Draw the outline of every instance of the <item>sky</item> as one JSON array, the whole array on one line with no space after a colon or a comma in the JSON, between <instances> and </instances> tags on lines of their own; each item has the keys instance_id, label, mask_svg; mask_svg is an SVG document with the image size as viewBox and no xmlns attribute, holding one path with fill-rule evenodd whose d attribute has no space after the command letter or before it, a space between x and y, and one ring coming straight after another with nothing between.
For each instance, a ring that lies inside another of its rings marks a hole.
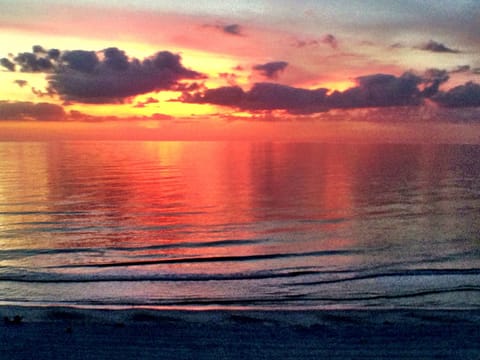
<instances>
[{"instance_id":1,"label":"sky","mask_svg":"<svg viewBox=\"0 0 480 360\"><path fill-rule=\"evenodd\" d=\"M95 0L0 0L0 140L73 139L215 140L219 139L355 141L480 143L480 3L476 1L390 0L338 1L250 0L195 1Z\"/></svg>"}]
</instances>

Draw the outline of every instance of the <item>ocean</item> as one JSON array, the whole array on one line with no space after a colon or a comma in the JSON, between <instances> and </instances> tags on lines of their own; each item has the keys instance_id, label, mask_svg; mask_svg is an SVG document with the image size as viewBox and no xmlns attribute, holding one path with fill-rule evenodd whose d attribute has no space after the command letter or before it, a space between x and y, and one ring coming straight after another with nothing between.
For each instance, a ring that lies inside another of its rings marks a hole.
<instances>
[{"instance_id":1,"label":"ocean","mask_svg":"<svg viewBox=\"0 0 480 360\"><path fill-rule=\"evenodd\" d=\"M406 308L467 309L480 308L480 146L462 145L270 143L254 142L65 142L0 142L0 304L113 308L134 307L189 309L363 309Z\"/></svg>"}]
</instances>

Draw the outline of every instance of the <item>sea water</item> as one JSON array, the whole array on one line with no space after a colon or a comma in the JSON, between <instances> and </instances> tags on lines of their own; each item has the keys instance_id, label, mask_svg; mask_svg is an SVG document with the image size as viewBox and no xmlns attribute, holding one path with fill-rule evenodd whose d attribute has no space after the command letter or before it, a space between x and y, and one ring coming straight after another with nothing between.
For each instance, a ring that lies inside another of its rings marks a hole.
<instances>
[{"instance_id":1,"label":"sea water","mask_svg":"<svg viewBox=\"0 0 480 360\"><path fill-rule=\"evenodd\" d=\"M0 304L64 305L112 307L135 306L202 309L213 308L286 309L367 308L479 308L480 301L480 145L418 145L221 142L133 142L0 142Z\"/></svg>"}]
</instances>

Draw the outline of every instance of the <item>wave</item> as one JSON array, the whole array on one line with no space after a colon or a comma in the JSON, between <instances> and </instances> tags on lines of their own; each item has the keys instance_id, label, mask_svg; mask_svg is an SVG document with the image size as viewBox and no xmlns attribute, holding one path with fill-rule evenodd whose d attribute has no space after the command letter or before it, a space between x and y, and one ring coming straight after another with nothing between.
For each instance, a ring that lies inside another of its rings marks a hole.
<instances>
[{"instance_id":1,"label":"wave","mask_svg":"<svg viewBox=\"0 0 480 360\"><path fill-rule=\"evenodd\" d=\"M218 274L173 274L169 273L141 274L104 274L100 273L90 274L68 274L48 273L25 270L20 272L10 273L6 270L0 274L0 282L4 281L34 283L75 283L98 282L182 282L223 281L254 280L259 280L281 278L293 278L303 276L316 275L320 273L315 270L304 269L292 270L281 269L274 271L259 271L244 273ZM324 276L343 273L343 271L322 272Z\"/></svg>"},{"instance_id":2,"label":"wave","mask_svg":"<svg viewBox=\"0 0 480 360\"><path fill-rule=\"evenodd\" d=\"M382 278L393 277L407 277L430 276L451 276L480 275L480 269L474 268L469 269L426 269L404 270L380 273L362 274L345 278L324 280L294 283L289 285L298 286L313 286L317 285L339 283Z\"/></svg>"},{"instance_id":3,"label":"wave","mask_svg":"<svg viewBox=\"0 0 480 360\"><path fill-rule=\"evenodd\" d=\"M354 249L350 250L334 250L318 251L298 253L283 253L261 254L242 256L221 256L201 257L179 258L169 258L150 260L126 261L122 261L106 263L96 263L74 264L51 266L50 269L69 268L102 268L151 265L173 264L198 263L234 262L242 262L279 259L287 258L310 257L332 256L343 255L356 255L364 253L367 250Z\"/></svg>"},{"instance_id":4,"label":"wave","mask_svg":"<svg viewBox=\"0 0 480 360\"><path fill-rule=\"evenodd\" d=\"M145 306L188 307L197 306L206 307L210 306L241 307L250 308L271 307L276 309L287 308L303 307L312 308L326 306L349 306L357 308L366 307L370 307L372 301L387 300L389 301L434 296L441 296L447 294L476 293L480 293L480 287L474 286L457 286L459 287L430 289L406 292L400 292L396 294L383 294L361 295L352 294L351 296L320 296L298 295L270 296L237 298L227 297L220 298L216 297L209 298L203 297L174 297L170 298L166 297L161 299L155 298L112 298L104 299L98 298L94 299L90 298L70 300L69 299L55 300L56 304L68 304L78 306ZM3 302L22 303L30 303L28 302L42 303L42 301L17 298L4 298ZM479 303L468 306L476 308L480 307ZM45 304L52 305L52 301L44 300ZM407 302L402 307L411 307L412 305ZM391 306L392 302L386 302L384 306Z\"/></svg>"},{"instance_id":5,"label":"wave","mask_svg":"<svg viewBox=\"0 0 480 360\"><path fill-rule=\"evenodd\" d=\"M283 303L288 304L303 304L314 303L318 305L322 304L331 303L339 304L344 303L353 303L366 305L367 301L380 300L387 300L402 299L435 295L439 295L470 292L476 293L480 293L480 287L470 286L460 286L453 288L443 288L400 293L396 294L380 294L361 296L352 296L336 297L332 296L316 297L305 295L286 295L282 297L274 296L276 297L235 298L181 298L157 300L153 300L150 305L179 306L192 306L199 305L203 306L212 305L227 305L231 306L235 305L244 306L269 305L279 305Z\"/></svg>"},{"instance_id":6,"label":"wave","mask_svg":"<svg viewBox=\"0 0 480 360\"><path fill-rule=\"evenodd\" d=\"M172 249L217 247L234 246L251 245L269 242L272 239L266 238L258 238L256 239L228 239L215 241L199 242L179 242L146 246L125 246L111 247L59 248L16 249L0 250L0 257L4 259L7 258L15 258L28 257L40 255L53 255L83 253L103 254L110 251L127 252L127 253L157 250Z\"/></svg>"},{"instance_id":7,"label":"wave","mask_svg":"<svg viewBox=\"0 0 480 360\"><path fill-rule=\"evenodd\" d=\"M480 287L472 286L461 286L453 288L445 288L422 290L393 294L379 294L360 296L348 296L336 297L332 296L316 297L305 295L296 295L280 297L269 297L242 299L179 299L174 301L170 301L169 305L253 305L287 303L297 302L298 303L333 303L337 304L344 303L363 303L374 300L386 300L403 299L417 297L423 297L433 295L443 295L447 293L462 293L469 292L480 293ZM162 302L162 305L167 305L168 299Z\"/></svg>"},{"instance_id":8,"label":"wave","mask_svg":"<svg viewBox=\"0 0 480 360\"><path fill-rule=\"evenodd\" d=\"M352 270L337 270L325 271L312 268L282 268L275 270L267 270L233 273L220 273L208 274L186 273L181 274L175 273L144 273L137 274L128 272L124 274L92 273L55 273L43 272L25 269L21 271L9 272L10 268L0 268L0 282L4 281L34 283L76 283L99 282L195 282L218 281L241 281L275 279L293 279L305 277L316 277L320 276L327 279L312 281L290 282L285 285L296 287L303 286L308 287L339 283L352 282L364 280L385 278L389 277L394 278L408 277L412 278L428 276L471 276L480 275L480 269L475 268L469 269L432 269L402 270L390 272L362 274Z\"/></svg>"}]
</instances>

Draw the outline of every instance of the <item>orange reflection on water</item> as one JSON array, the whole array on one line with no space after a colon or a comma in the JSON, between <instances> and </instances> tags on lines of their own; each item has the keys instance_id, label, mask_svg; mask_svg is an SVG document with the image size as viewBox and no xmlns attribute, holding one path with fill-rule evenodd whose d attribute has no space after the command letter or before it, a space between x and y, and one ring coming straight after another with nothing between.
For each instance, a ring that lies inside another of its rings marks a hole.
<instances>
[{"instance_id":1,"label":"orange reflection on water","mask_svg":"<svg viewBox=\"0 0 480 360\"><path fill-rule=\"evenodd\" d=\"M179 257L245 256L282 252L297 252L344 248L352 245L352 238L331 235L346 225L351 209L351 162L335 148L301 145L237 142L182 142L116 142L112 143L63 143L50 150L50 206L54 207L56 221L81 230L53 236L56 246L87 248L138 247L137 256L164 258ZM233 241L227 246L208 246L211 241L253 239L266 239L257 243L236 245ZM308 231L312 238L307 241L296 237ZM79 216L62 215L72 211L79 212ZM101 262L109 259L96 258L88 261ZM201 264L202 268L216 265ZM286 236L284 241L277 240ZM199 244L185 246L181 244ZM318 239L313 235L318 232Z\"/></svg>"},{"instance_id":2,"label":"orange reflection on water","mask_svg":"<svg viewBox=\"0 0 480 360\"><path fill-rule=\"evenodd\" d=\"M416 181L418 170L417 149L405 149L396 156L397 149L368 146L232 142L70 142L62 143L25 144L27 151L16 145L14 150L3 147L3 180L11 167L20 181L1 182L0 193L3 203L22 203L22 197L36 199L34 204L18 205L17 211L26 211L29 215L18 215L13 226L11 216L2 215L1 221L14 231L30 230L28 237L24 237L21 247L97 249L95 254L69 254L55 260L70 263L100 263L159 260L153 267L167 268L171 271L188 271L211 272L218 271L218 263L161 264L162 259L260 255L267 254L302 253L357 248L359 240L365 242L368 222L357 223L356 214L360 209L382 209L384 198L391 204L398 196L388 188L399 188L403 182ZM322 265L338 265L361 260L357 255L321 258ZM235 263L235 272L262 265L257 262ZM293 264L296 260L315 266L319 260L315 257L283 260ZM378 154L385 151L385 160ZM265 267L272 262L266 259ZM218 241L228 241L223 246Z\"/></svg>"},{"instance_id":3,"label":"orange reflection on water","mask_svg":"<svg viewBox=\"0 0 480 360\"><path fill-rule=\"evenodd\" d=\"M48 198L50 190L48 165L47 167L48 155L47 150L42 144L34 143L0 143L0 231L5 232L5 236L0 236L0 249L29 248L38 247L36 243L30 241L30 235L22 230L32 222L46 222L50 221ZM18 232L20 236L13 236L7 240L8 235Z\"/></svg>"}]
</instances>

